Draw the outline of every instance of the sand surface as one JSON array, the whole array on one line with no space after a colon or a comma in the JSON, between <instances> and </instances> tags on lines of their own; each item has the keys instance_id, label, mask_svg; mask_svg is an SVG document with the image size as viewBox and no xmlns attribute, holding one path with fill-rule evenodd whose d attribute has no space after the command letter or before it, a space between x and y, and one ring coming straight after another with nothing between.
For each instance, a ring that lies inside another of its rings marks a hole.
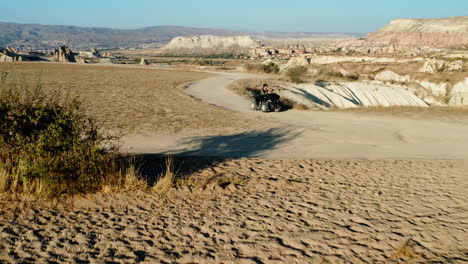
<instances>
[{"instance_id":1,"label":"sand surface","mask_svg":"<svg viewBox=\"0 0 468 264\"><path fill-rule=\"evenodd\" d=\"M163 198L150 193L136 192L112 195L96 194L82 199L76 198L49 208L23 203L1 203L3 209L10 207L0 218L0 263L290 263L429 263L468 263L468 221L467 164L455 161L349 160L345 161L327 160L273 160L243 158L230 160L222 159L206 163L183 161L186 167L199 168L191 177L195 180L210 180L204 191L180 189Z\"/></svg>"},{"instance_id":2,"label":"sand surface","mask_svg":"<svg viewBox=\"0 0 468 264\"><path fill-rule=\"evenodd\" d=\"M266 122L261 127L228 133L219 133L215 131L187 131L170 135L152 134L138 134L124 137L123 151L142 153L175 153L187 155L278 158L366 158L453 159L468 159L468 120L453 122L429 119L414 119L401 117L364 115L355 113L337 112L288 110L280 113L266 113L251 111L248 100L224 88L229 82L237 79L258 77L258 75L235 73L218 73L214 77L205 79L190 86L186 91L190 95L204 102L243 114L248 117L253 117Z\"/></svg>"}]
</instances>

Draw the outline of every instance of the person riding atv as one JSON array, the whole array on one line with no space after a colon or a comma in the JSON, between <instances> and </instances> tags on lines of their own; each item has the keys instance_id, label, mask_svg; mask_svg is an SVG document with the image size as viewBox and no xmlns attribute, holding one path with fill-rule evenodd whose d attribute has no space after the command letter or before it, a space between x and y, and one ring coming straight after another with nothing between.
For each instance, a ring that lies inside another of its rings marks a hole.
<instances>
[{"instance_id":1,"label":"person riding atv","mask_svg":"<svg viewBox=\"0 0 468 264\"><path fill-rule=\"evenodd\" d=\"M268 84L264 83L266 84L263 84L261 91L262 96L263 95L270 94L271 92L269 89Z\"/></svg>"},{"instance_id":2,"label":"person riding atv","mask_svg":"<svg viewBox=\"0 0 468 264\"><path fill-rule=\"evenodd\" d=\"M261 89L261 93L260 95L252 96L251 99L251 106L252 110L260 110L260 109L264 112L268 112L273 111L277 112L281 111L281 107L280 96L277 94L272 92L269 88L268 84L264 83Z\"/></svg>"}]
</instances>

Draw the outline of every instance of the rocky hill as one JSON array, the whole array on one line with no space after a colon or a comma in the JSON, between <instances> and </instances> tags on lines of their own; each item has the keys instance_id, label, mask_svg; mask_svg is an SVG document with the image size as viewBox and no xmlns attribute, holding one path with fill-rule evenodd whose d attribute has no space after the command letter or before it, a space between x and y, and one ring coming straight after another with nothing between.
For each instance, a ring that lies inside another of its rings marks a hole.
<instances>
[{"instance_id":1,"label":"rocky hill","mask_svg":"<svg viewBox=\"0 0 468 264\"><path fill-rule=\"evenodd\" d=\"M235 31L219 29L199 28L172 26L161 26L149 27L138 29L120 29L93 27L83 27L54 25L22 24L0 22L0 46L14 46L23 49L31 48L36 49L48 49L55 48L62 45L66 45L74 49L88 49L92 47L106 48L119 47L135 47L142 44L159 43L165 44L175 37L186 35L204 35L209 34L225 36L228 35L240 35L244 33Z\"/></svg>"},{"instance_id":2,"label":"rocky hill","mask_svg":"<svg viewBox=\"0 0 468 264\"><path fill-rule=\"evenodd\" d=\"M468 16L455 17L436 19L398 19L391 21L391 23L379 30L370 34L364 39L342 42L341 46L383 46L387 45L402 46L428 46L440 48L463 46L468 46Z\"/></svg>"},{"instance_id":3,"label":"rocky hill","mask_svg":"<svg viewBox=\"0 0 468 264\"><path fill-rule=\"evenodd\" d=\"M225 36L203 35L197 36L177 37L173 39L166 45L157 51L160 53L183 54L201 54L205 53L238 52L248 51L257 47L258 43L253 40L250 36Z\"/></svg>"}]
</instances>

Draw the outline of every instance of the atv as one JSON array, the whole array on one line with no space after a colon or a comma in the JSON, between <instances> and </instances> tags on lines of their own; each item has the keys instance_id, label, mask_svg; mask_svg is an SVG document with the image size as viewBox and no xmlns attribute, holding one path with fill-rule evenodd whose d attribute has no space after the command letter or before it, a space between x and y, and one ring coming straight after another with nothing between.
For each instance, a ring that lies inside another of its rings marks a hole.
<instances>
[{"instance_id":1,"label":"atv","mask_svg":"<svg viewBox=\"0 0 468 264\"><path fill-rule=\"evenodd\" d=\"M251 99L251 109L255 111L256 110L261 110L264 112L272 112L270 111L280 112L281 110L281 104L280 97L278 94L274 93L269 93L271 94L267 94L252 96Z\"/></svg>"}]
</instances>

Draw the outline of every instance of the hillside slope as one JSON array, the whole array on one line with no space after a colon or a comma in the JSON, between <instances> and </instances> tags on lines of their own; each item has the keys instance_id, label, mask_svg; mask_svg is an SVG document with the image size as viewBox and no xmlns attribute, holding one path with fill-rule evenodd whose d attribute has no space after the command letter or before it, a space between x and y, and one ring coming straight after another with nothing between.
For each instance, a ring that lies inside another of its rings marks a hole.
<instances>
[{"instance_id":1,"label":"hillside slope","mask_svg":"<svg viewBox=\"0 0 468 264\"><path fill-rule=\"evenodd\" d=\"M388 25L377 31L369 34L365 39L346 41L340 43L340 45L345 47L358 46L383 46L387 45L414 46L427 46L443 48L448 47L453 47L468 46L468 16L456 17L436 19L398 19L391 21Z\"/></svg>"},{"instance_id":2,"label":"hillside slope","mask_svg":"<svg viewBox=\"0 0 468 264\"><path fill-rule=\"evenodd\" d=\"M168 43L172 38L183 35L204 35L208 34L221 35L239 35L243 33L235 31L219 29L200 28L173 26L161 26L149 27L138 29L119 29L95 27L84 27L53 25L25 24L10 23L0 22L0 46L13 46L21 48L52 48L61 45L67 45L73 48L78 48L101 47L136 46L140 44L159 43Z\"/></svg>"}]
</instances>

